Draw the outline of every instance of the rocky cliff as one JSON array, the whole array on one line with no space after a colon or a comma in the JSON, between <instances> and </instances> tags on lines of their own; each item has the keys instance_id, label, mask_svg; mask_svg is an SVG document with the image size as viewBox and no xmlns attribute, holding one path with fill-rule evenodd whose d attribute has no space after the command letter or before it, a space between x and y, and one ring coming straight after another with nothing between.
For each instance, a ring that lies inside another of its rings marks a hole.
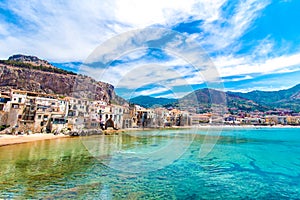
<instances>
[{"instance_id":1,"label":"rocky cliff","mask_svg":"<svg viewBox=\"0 0 300 200\"><path fill-rule=\"evenodd\" d=\"M96 100L103 100L107 102L113 102L119 104L124 103L123 99L116 95L113 86L107 83L97 81L87 76L74 74L76 73L66 71L55 67L48 62L37 58L38 57L30 56L16 55L11 57L7 60L0 60L0 90L11 89L9 88L31 91L52 94L57 94L63 96L69 96L79 98L86 98Z\"/></svg>"},{"instance_id":2,"label":"rocky cliff","mask_svg":"<svg viewBox=\"0 0 300 200\"><path fill-rule=\"evenodd\" d=\"M34 56L30 56L19 54L11 56L8 59L8 61L14 61L23 63L27 63L32 65L35 66L39 66L41 65L46 67L55 68L55 67L48 62L48 61L37 58L39 57Z\"/></svg>"}]
</instances>

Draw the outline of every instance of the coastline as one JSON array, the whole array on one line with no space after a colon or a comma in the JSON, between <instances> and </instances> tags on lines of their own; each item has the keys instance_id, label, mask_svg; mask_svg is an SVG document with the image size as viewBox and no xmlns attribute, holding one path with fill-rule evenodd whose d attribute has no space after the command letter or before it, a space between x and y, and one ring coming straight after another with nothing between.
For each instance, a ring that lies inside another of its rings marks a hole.
<instances>
[{"instance_id":1,"label":"coastline","mask_svg":"<svg viewBox=\"0 0 300 200\"><path fill-rule=\"evenodd\" d=\"M37 141L55 139L71 137L68 135L60 135L46 134L42 134L36 133L38 134L22 135L0 135L0 147L3 146L19 144L24 143L33 142Z\"/></svg>"},{"instance_id":2,"label":"coastline","mask_svg":"<svg viewBox=\"0 0 300 200\"><path fill-rule=\"evenodd\" d=\"M201 125L197 126L185 126L181 127L179 126L160 128L133 128L114 130L105 130L102 135L108 135L121 134L126 132L135 131L142 131L161 130L192 129L206 130L211 129L219 129L221 130L226 129L224 130L233 129L262 129L267 128L265 129L286 128L300 128L299 126L286 126L288 125L280 126L261 126L245 125L241 126L225 125ZM5 135L7 134L0 135L0 147L3 146L19 144L38 141L45 140L49 140L63 138L68 138L72 136L62 134L58 135L49 134L35 133L37 134L23 135Z\"/></svg>"}]
</instances>

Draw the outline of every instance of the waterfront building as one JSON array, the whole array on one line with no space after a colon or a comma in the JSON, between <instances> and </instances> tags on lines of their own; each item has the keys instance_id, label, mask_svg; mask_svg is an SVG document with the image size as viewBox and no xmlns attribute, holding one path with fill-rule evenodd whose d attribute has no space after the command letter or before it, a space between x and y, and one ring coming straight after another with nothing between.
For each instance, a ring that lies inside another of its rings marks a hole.
<instances>
[{"instance_id":1,"label":"waterfront building","mask_svg":"<svg viewBox=\"0 0 300 200\"><path fill-rule=\"evenodd\" d=\"M195 126L199 125L200 124L206 124L211 122L211 120L212 114L208 113L206 114L192 114L190 117L190 125Z\"/></svg>"},{"instance_id":2,"label":"waterfront building","mask_svg":"<svg viewBox=\"0 0 300 200\"><path fill-rule=\"evenodd\" d=\"M287 120L286 118L287 122L287 124L292 125L300 125L300 116L287 116Z\"/></svg>"},{"instance_id":3,"label":"waterfront building","mask_svg":"<svg viewBox=\"0 0 300 200\"><path fill-rule=\"evenodd\" d=\"M276 115L267 115L263 118L265 118L265 122L267 125L271 125L272 126L278 124L278 116Z\"/></svg>"},{"instance_id":4,"label":"waterfront building","mask_svg":"<svg viewBox=\"0 0 300 200\"><path fill-rule=\"evenodd\" d=\"M9 92L1 92L0 95L0 112L2 111L6 112L5 111L7 112L8 110L7 105L6 107L8 101L11 101L11 98Z\"/></svg>"},{"instance_id":5,"label":"waterfront building","mask_svg":"<svg viewBox=\"0 0 300 200\"><path fill-rule=\"evenodd\" d=\"M155 128L159 127L186 126L204 124L216 124L245 125L300 125L300 118L299 114L285 109L273 110L265 112L256 111L246 112L237 111L234 115L232 111L226 112L231 114L220 114L225 110L218 107L211 113L204 113L200 114L192 113L188 111L171 108L161 108L147 109L137 105L128 104L122 105L108 104L107 102L99 100L95 101L87 99L82 99L71 97L60 97L56 95L10 89L10 91L2 91L0 94L0 122L1 130L10 127L6 131L14 133L39 132L60 132L63 130L70 130L97 129L111 126L113 129L141 127L148 127Z\"/></svg>"},{"instance_id":6,"label":"waterfront building","mask_svg":"<svg viewBox=\"0 0 300 200\"><path fill-rule=\"evenodd\" d=\"M134 116L135 110L133 105L131 105L127 104L122 107L124 108L123 115L123 119L122 128L124 129L128 128L132 128L133 126L134 120Z\"/></svg>"}]
</instances>

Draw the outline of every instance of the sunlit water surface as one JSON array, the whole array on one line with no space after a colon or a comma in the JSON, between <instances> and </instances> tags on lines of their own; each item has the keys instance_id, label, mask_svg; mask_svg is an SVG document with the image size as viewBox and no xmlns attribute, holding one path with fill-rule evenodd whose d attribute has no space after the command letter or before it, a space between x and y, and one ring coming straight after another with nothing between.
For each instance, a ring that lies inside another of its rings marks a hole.
<instances>
[{"instance_id":1,"label":"sunlit water surface","mask_svg":"<svg viewBox=\"0 0 300 200\"><path fill-rule=\"evenodd\" d=\"M43 141L0 147L0 199L23 198L27 199L36 198L45 198L49 199L62 198L97 199L220 199L300 199L300 129L294 128L267 128L263 129L224 129L219 136L219 131L213 130L178 130L130 132L112 136L97 136L70 138Z\"/></svg>"}]
</instances>

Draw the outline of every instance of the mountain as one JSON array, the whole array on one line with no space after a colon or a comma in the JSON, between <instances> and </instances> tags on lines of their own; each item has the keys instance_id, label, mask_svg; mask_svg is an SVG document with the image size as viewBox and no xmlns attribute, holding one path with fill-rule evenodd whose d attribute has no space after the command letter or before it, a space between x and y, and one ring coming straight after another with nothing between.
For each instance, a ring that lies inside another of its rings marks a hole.
<instances>
[{"instance_id":1,"label":"mountain","mask_svg":"<svg viewBox=\"0 0 300 200\"><path fill-rule=\"evenodd\" d=\"M39 58L35 56L31 56L19 54L11 56L8 59L9 62L13 63L14 60L16 64L17 63L25 63L29 64L33 66L42 66L50 68L55 68L55 67L51 65L48 61L39 59Z\"/></svg>"},{"instance_id":2,"label":"mountain","mask_svg":"<svg viewBox=\"0 0 300 200\"><path fill-rule=\"evenodd\" d=\"M246 93L230 92L227 93L235 94L242 97L250 99L259 103L264 103L268 104L272 103L285 101L288 100L299 100L300 98L300 84L286 90L272 91L254 91Z\"/></svg>"},{"instance_id":3,"label":"mountain","mask_svg":"<svg viewBox=\"0 0 300 200\"><path fill-rule=\"evenodd\" d=\"M188 110L192 112L210 112L213 104L214 108L221 107L227 107L233 110L240 110L249 111L254 110L265 111L270 109L269 107L260 105L253 101L236 95L234 94L230 94L213 89L209 89L205 88L206 89L200 89L193 92L179 99L157 98L146 96L139 96L129 100L132 103L140 105L147 108L158 106L179 108L184 110Z\"/></svg>"},{"instance_id":4,"label":"mountain","mask_svg":"<svg viewBox=\"0 0 300 200\"><path fill-rule=\"evenodd\" d=\"M129 99L129 101L130 103L137 104L141 106L146 108L159 107L159 106L161 107L165 105L177 103L177 99L161 98L156 98L148 96L137 96L139 97L135 97L131 99Z\"/></svg>"},{"instance_id":5,"label":"mountain","mask_svg":"<svg viewBox=\"0 0 300 200\"><path fill-rule=\"evenodd\" d=\"M232 92L224 92L212 89L205 88L197 90L177 100L176 99L156 98L144 96L140 97L136 97L132 103L138 104L146 107L150 107L155 104L160 105L167 107L171 106L194 112L210 112L213 104L215 108L216 107L227 107L230 112L234 113L239 110L247 112L254 111L266 111L274 109L288 109L292 110L296 112L300 112L300 84L286 90L272 91L254 91L246 93Z\"/></svg>"},{"instance_id":6,"label":"mountain","mask_svg":"<svg viewBox=\"0 0 300 200\"><path fill-rule=\"evenodd\" d=\"M297 85L289 89L276 91L254 91L246 93L239 93L227 92L230 94L234 94L238 96L252 100L262 105L264 105L272 107L289 109L297 111L300 111L300 84Z\"/></svg>"},{"instance_id":7,"label":"mountain","mask_svg":"<svg viewBox=\"0 0 300 200\"><path fill-rule=\"evenodd\" d=\"M179 105L180 107L185 109L189 109L189 110L194 107L198 109L194 110L194 111L199 112L210 112L212 108L221 107L226 108L226 107L230 110L240 110L247 111L247 112L256 110L261 111L265 111L271 109L267 106L264 106L257 103L252 100L236 95L237 94L228 93L212 89L204 88L205 89L200 89L193 92L187 95L180 99L179 100Z\"/></svg>"},{"instance_id":8,"label":"mountain","mask_svg":"<svg viewBox=\"0 0 300 200\"><path fill-rule=\"evenodd\" d=\"M122 104L126 101L115 94L114 88L115 87L107 83L96 81L90 77L78 74L55 67L46 61L34 56L19 55L15 55L6 60L0 60L0 90L6 90L11 88L30 91L51 94L57 94L63 96L69 96L79 98L86 98L96 100L103 100L107 102L113 102L118 104Z\"/></svg>"}]
</instances>

